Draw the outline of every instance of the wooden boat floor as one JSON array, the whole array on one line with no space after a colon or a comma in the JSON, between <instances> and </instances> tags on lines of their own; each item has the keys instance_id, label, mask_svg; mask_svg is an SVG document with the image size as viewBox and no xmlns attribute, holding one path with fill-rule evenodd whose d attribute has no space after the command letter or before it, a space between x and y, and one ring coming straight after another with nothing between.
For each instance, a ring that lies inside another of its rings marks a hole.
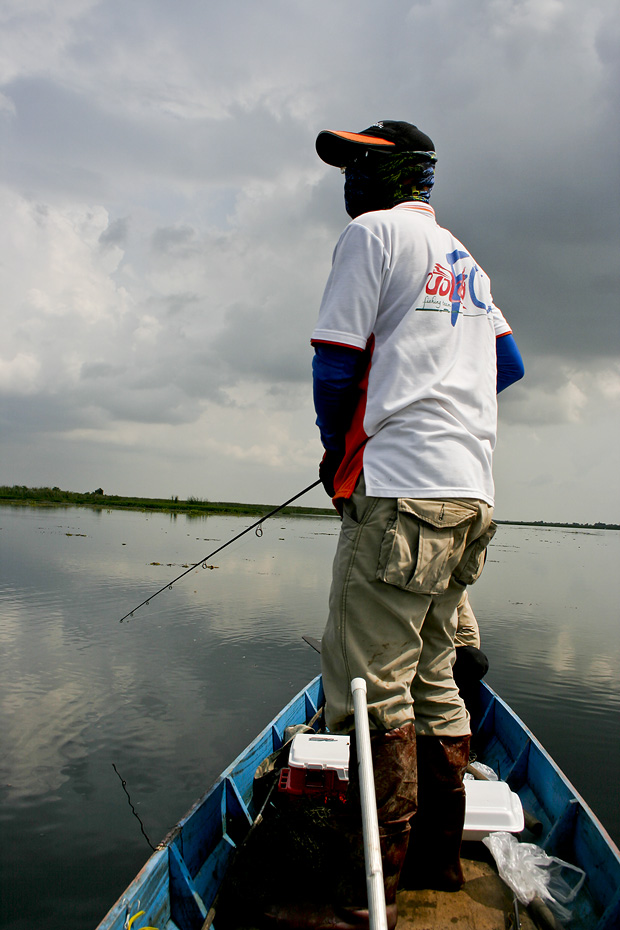
<instances>
[{"instance_id":1,"label":"wooden boat floor","mask_svg":"<svg viewBox=\"0 0 620 930\"><path fill-rule=\"evenodd\" d=\"M341 812L340 801L318 804L310 798L292 799L287 796L275 795L268 809L269 813L256 830L241 844L215 903L214 930L252 930L265 925L264 914L274 905L292 906L302 916L306 909L319 908L332 900L344 858L349 859L347 835L333 828L333 817ZM457 892L440 892L432 890L410 890L403 879L398 895L399 917L397 930L506 930L514 913L513 894L501 880L490 852L482 842L465 842L461 852L465 882L463 888ZM535 930L535 925L525 912L525 908L520 908L521 930ZM355 866L361 868L362 888L364 863L363 859ZM274 928L279 927L278 921L266 922Z\"/></svg>"},{"instance_id":2,"label":"wooden boat floor","mask_svg":"<svg viewBox=\"0 0 620 930\"><path fill-rule=\"evenodd\" d=\"M466 882L460 891L451 893L429 890L399 890L397 897L399 916L397 930L506 930L510 925L510 917L513 913L513 894L499 878L495 869L482 854L474 858L461 858ZM519 914L522 930L536 930L536 926L521 905ZM472 843L471 853L475 854L475 847Z\"/></svg>"},{"instance_id":3,"label":"wooden boat floor","mask_svg":"<svg viewBox=\"0 0 620 930\"><path fill-rule=\"evenodd\" d=\"M462 860L465 883L462 889L457 892L400 889L397 896L399 915L397 930L506 930L512 926L513 902L512 893L500 879L485 847L480 844L467 844ZM221 930L265 930L265 922L256 912L250 916L244 908L233 906L215 912L214 928ZM519 910L521 930L538 930L523 906ZM313 897L306 889L306 900L310 906ZM237 905L239 900L235 894Z\"/></svg>"}]
</instances>

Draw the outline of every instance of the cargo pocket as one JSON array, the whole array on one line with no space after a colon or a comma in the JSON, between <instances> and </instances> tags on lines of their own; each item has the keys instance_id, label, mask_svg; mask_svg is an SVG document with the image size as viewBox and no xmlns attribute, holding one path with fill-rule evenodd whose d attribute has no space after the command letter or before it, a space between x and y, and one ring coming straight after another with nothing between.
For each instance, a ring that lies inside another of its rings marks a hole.
<instances>
[{"instance_id":1,"label":"cargo pocket","mask_svg":"<svg viewBox=\"0 0 620 930\"><path fill-rule=\"evenodd\" d=\"M477 516L477 507L445 501L398 499L396 516L387 528L382 541L376 577L380 580L411 592L430 595L442 594L447 588L452 574L463 558L468 531Z\"/></svg>"},{"instance_id":2,"label":"cargo pocket","mask_svg":"<svg viewBox=\"0 0 620 930\"><path fill-rule=\"evenodd\" d=\"M479 578L485 563L487 552L487 546L495 535L497 528L497 524L491 522L486 530L475 540L466 547L461 560L454 573L454 579L460 584L464 586L471 585Z\"/></svg>"}]
</instances>

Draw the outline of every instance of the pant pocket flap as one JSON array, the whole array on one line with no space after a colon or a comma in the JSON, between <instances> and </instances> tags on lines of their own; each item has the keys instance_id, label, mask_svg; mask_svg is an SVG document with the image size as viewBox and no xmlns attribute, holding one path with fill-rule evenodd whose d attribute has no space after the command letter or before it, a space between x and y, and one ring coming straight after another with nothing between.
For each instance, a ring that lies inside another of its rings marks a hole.
<instances>
[{"instance_id":1,"label":"pant pocket flap","mask_svg":"<svg viewBox=\"0 0 620 930\"><path fill-rule=\"evenodd\" d=\"M473 521L477 514L476 507L460 503L443 500L400 498L397 503L399 512L412 514L420 520L438 529L458 527Z\"/></svg>"},{"instance_id":2,"label":"pant pocket flap","mask_svg":"<svg viewBox=\"0 0 620 930\"><path fill-rule=\"evenodd\" d=\"M465 549L462 559L454 574L454 578L459 584L468 585L472 584L477 580L481 573L486 559L488 545L494 536L497 529L497 524L492 521L487 529Z\"/></svg>"}]
</instances>

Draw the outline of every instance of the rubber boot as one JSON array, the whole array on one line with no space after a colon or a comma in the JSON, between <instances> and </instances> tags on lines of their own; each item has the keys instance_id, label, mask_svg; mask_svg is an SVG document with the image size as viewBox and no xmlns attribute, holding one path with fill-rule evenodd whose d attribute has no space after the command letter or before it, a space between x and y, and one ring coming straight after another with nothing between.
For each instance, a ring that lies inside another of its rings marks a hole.
<instances>
[{"instance_id":1,"label":"rubber boot","mask_svg":"<svg viewBox=\"0 0 620 930\"><path fill-rule=\"evenodd\" d=\"M458 891L464 883L460 854L465 812L465 793L463 778L469 758L470 736L450 737L417 736L418 778L418 810L413 826L406 860L403 870L403 885L408 888L421 888L450 891Z\"/></svg>"},{"instance_id":2,"label":"rubber boot","mask_svg":"<svg viewBox=\"0 0 620 930\"><path fill-rule=\"evenodd\" d=\"M414 724L408 725L371 737L371 741L382 859L388 930L394 930L397 920L396 894L409 840L411 819L416 810L417 794L416 740ZM273 908L265 914L272 925L298 930L369 930L369 920L359 784L355 745L352 738L351 751L350 781L343 812L334 822L334 840L340 847L338 873L332 901L320 904L314 895L313 901Z\"/></svg>"}]
</instances>

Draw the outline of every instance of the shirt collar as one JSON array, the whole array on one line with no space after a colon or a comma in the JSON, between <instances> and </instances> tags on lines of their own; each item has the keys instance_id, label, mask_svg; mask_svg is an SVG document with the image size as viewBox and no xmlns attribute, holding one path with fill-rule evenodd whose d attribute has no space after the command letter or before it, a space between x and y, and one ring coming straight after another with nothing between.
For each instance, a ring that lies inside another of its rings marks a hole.
<instances>
[{"instance_id":1,"label":"shirt collar","mask_svg":"<svg viewBox=\"0 0 620 930\"><path fill-rule=\"evenodd\" d=\"M418 201L406 201L396 205L391 209L403 209L416 212L429 217L435 220L435 213L433 207L424 202Z\"/></svg>"}]
</instances>

